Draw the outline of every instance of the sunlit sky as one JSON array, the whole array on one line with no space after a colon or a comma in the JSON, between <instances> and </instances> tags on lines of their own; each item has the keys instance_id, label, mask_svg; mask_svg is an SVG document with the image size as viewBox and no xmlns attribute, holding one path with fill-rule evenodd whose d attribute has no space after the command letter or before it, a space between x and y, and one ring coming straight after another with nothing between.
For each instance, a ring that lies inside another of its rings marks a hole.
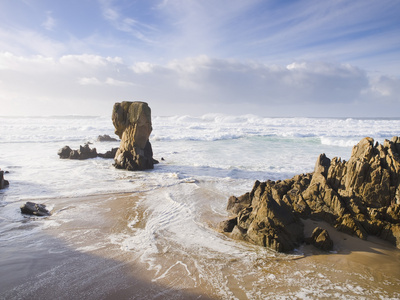
<instances>
[{"instance_id":1,"label":"sunlit sky","mask_svg":"<svg viewBox=\"0 0 400 300\"><path fill-rule=\"evenodd\" d=\"M140 100L148 102L154 115L199 115L208 113L247 114L266 116L360 117L400 117L400 0L307 1L257 0L138 0L0 0L0 115L109 115L115 102Z\"/></svg>"}]
</instances>

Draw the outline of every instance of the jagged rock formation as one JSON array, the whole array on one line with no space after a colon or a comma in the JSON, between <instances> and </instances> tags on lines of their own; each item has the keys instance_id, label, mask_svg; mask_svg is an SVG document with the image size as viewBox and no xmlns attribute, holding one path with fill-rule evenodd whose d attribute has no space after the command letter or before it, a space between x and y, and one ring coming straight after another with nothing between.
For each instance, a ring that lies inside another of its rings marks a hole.
<instances>
[{"instance_id":1,"label":"jagged rock formation","mask_svg":"<svg viewBox=\"0 0 400 300\"><path fill-rule=\"evenodd\" d=\"M7 187L8 185L9 187L9 183L8 181L4 179L4 170L3 172L0 168L0 189L3 189Z\"/></svg>"},{"instance_id":2,"label":"jagged rock formation","mask_svg":"<svg viewBox=\"0 0 400 300\"><path fill-rule=\"evenodd\" d=\"M63 159L77 159L81 160L90 158L94 158L98 156L96 149L96 148L91 149L88 144L83 145L85 146L80 146L80 150L72 150L69 146L65 146L58 151L58 155Z\"/></svg>"},{"instance_id":3,"label":"jagged rock formation","mask_svg":"<svg viewBox=\"0 0 400 300\"><path fill-rule=\"evenodd\" d=\"M88 144L83 145L85 146L80 146L80 150L73 150L68 146L64 146L63 148L59 149L58 154L59 155L61 159L76 159L81 160L98 157L105 158L114 158L118 149L119 148L112 148L111 150L107 151L104 153L97 153L96 147L92 149Z\"/></svg>"},{"instance_id":4,"label":"jagged rock formation","mask_svg":"<svg viewBox=\"0 0 400 300\"><path fill-rule=\"evenodd\" d=\"M347 162L336 157L331 160L323 154L319 156L313 173L298 175L290 179L279 181L256 182L251 192L237 198L233 196L228 201L228 209L235 217L219 224L219 230L226 233L233 238L241 239L279 251L288 252L304 241L303 225L301 219L312 218L326 221L340 231L366 239L368 235L375 235L390 242L400 248L400 137L393 137L391 141L385 140L383 145L375 144L373 138L365 138L353 147L351 158Z\"/></svg>"},{"instance_id":5,"label":"jagged rock formation","mask_svg":"<svg viewBox=\"0 0 400 300\"><path fill-rule=\"evenodd\" d=\"M114 158L118 150L118 148L112 148L111 150L107 151L104 153L98 153L98 155L96 156L103 158Z\"/></svg>"},{"instance_id":6,"label":"jagged rock formation","mask_svg":"<svg viewBox=\"0 0 400 300\"><path fill-rule=\"evenodd\" d=\"M117 168L131 170L139 170L152 169L154 165L157 161L153 160L153 154L151 145L149 141L149 137L152 130L151 115L151 110L147 103L143 102L122 102L120 103L115 103L113 108L112 119L115 129L115 133L121 138L120 146L114 158L115 162L114 166Z\"/></svg>"},{"instance_id":7,"label":"jagged rock formation","mask_svg":"<svg viewBox=\"0 0 400 300\"><path fill-rule=\"evenodd\" d=\"M313 230L311 238L306 239L306 242L312 244L317 248L324 251L329 251L333 249L333 242L330 237L328 231L319 227L317 227Z\"/></svg>"}]
</instances>

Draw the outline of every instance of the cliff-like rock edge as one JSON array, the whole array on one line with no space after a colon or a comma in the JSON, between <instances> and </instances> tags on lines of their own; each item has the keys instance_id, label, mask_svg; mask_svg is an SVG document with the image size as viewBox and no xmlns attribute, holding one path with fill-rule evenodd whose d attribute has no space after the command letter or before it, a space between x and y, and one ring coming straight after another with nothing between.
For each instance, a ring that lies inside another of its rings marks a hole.
<instances>
[{"instance_id":1,"label":"cliff-like rock edge","mask_svg":"<svg viewBox=\"0 0 400 300\"><path fill-rule=\"evenodd\" d=\"M152 130L151 115L151 110L147 103L143 102L123 102L114 104L112 115L112 121L115 128L115 134L117 134L121 140L119 148L116 153L114 159L116 168L131 170L131 171L138 170L153 169L154 165L157 161L153 160L153 154L151 145L149 139Z\"/></svg>"},{"instance_id":2,"label":"cliff-like rock edge","mask_svg":"<svg viewBox=\"0 0 400 300\"><path fill-rule=\"evenodd\" d=\"M282 252L287 252L291 251L305 241L302 219L314 219L326 221L340 231L366 239L368 235L374 235L390 242L400 249L400 137L393 137L390 141L386 139L382 145L374 142L373 138L363 138L352 150L351 158L347 162L336 157L331 160L322 153L318 158L313 173L298 175L283 181L270 181L262 182L256 181L253 188L250 192L238 197L233 196L229 198L227 209L233 216L229 219L220 223L218 227L220 231L227 233L231 238L244 240Z\"/></svg>"}]
</instances>

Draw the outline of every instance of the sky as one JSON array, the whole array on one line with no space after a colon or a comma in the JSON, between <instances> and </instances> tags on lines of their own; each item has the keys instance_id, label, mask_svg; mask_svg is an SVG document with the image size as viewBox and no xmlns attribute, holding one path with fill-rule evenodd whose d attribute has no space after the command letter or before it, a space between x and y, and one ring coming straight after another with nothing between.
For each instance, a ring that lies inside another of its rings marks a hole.
<instances>
[{"instance_id":1,"label":"sky","mask_svg":"<svg viewBox=\"0 0 400 300\"><path fill-rule=\"evenodd\" d=\"M147 101L154 115L201 115L211 113L221 113L235 115L251 114L269 117L400 117L400 0L332 0L328 1L262 0L11 0L0 0L0 116L97 115L111 115L114 102L129 101Z\"/></svg>"}]
</instances>

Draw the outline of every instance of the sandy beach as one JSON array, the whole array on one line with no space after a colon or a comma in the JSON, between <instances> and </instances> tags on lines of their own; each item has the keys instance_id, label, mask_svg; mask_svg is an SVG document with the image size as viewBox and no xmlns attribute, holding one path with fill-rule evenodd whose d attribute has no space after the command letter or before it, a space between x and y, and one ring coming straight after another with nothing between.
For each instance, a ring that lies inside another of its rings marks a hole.
<instances>
[{"instance_id":1,"label":"sandy beach","mask_svg":"<svg viewBox=\"0 0 400 300\"><path fill-rule=\"evenodd\" d=\"M359 299L400 300L400 0L364 1L312 1L170 0L138 1L116 0L66 1L0 0L0 300L94 300L157 299L270 300Z\"/></svg>"},{"instance_id":2,"label":"sandy beach","mask_svg":"<svg viewBox=\"0 0 400 300\"><path fill-rule=\"evenodd\" d=\"M179 258L171 245L152 256L155 267L151 267L148 260L143 260L143 253L132 248L124 249L123 239L133 233L131 229L133 218L137 227L145 228L148 214L146 204L139 199L152 196L145 192L58 199L43 199L45 203L52 208L53 216L43 219L27 218L20 226L20 231L25 237L20 242L17 231L15 237L2 244L2 253L8 255L0 261L1 299L267 299L291 297L296 298L388 298L395 299L400 297L400 250L375 238L365 241L338 232L326 224L309 220L305 222L306 235L317 225L327 228L335 244L333 253L323 253L310 246L304 246L292 255L276 254L267 256L263 249L252 246L245 249L256 254L249 265L235 258L219 257L201 259L202 254L188 248L187 256ZM217 220L202 220L210 231ZM33 230L40 225L42 230Z\"/></svg>"},{"instance_id":3,"label":"sandy beach","mask_svg":"<svg viewBox=\"0 0 400 300\"><path fill-rule=\"evenodd\" d=\"M9 253L1 262L1 299L160 299L170 298L175 299L202 299L208 299L207 294L199 289L177 289L173 286L165 286L151 281L154 274L146 270L146 266L137 262L134 252L122 251L116 243L112 243L109 238L112 234L126 232L131 212L137 197L130 194L117 194L111 195L83 197L72 199L45 199L48 206L55 204L53 209L54 214L46 219L27 219L25 224L20 227L30 226L34 227L36 222L48 223L43 231L33 233L25 242L19 242L18 237L2 246L2 253ZM84 211L88 218L71 219L61 224L57 222L58 217L67 211L81 210L89 207L88 203L94 203L98 210ZM70 204L76 201L76 206Z\"/></svg>"}]
</instances>

